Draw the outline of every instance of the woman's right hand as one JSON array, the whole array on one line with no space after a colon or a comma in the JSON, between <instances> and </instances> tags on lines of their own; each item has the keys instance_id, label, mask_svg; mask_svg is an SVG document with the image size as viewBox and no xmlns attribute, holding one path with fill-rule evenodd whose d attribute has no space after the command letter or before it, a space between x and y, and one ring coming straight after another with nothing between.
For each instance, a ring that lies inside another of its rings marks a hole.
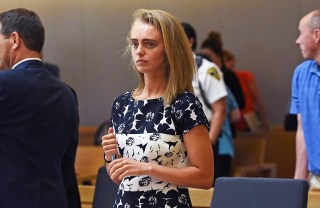
<instances>
[{"instance_id":1,"label":"woman's right hand","mask_svg":"<svg viewBox=\"0 0 320 208\"><path fill-rule=\"evenodd\" d=\"M116 155L117 159L119 156L119 154L117 150L117 144L116 137L114 133L114 130L111 126L108 130L108 134L103 136L102 138L102 142L101 144L103 148L105 155L105 160L108 161L112 161L112 155Z\"/></svg>"}]
</instances>

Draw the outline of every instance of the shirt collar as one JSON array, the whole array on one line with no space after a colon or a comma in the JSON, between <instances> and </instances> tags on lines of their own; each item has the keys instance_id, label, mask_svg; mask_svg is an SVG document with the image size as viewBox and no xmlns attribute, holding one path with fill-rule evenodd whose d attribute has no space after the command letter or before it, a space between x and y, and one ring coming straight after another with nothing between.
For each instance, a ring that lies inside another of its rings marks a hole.
<instances>
[{"instance_id":1,"label":"shirt collar","mask_svg":"<svg viewBox=\"0 0 320 208\"><path fill-rule=\"evenodd\" d=\"M24 59L13 65L12 69L16 68L18 65L26 61L34 60L43 61L39 58L28 58Z\"/></svg>"}]
</instances>

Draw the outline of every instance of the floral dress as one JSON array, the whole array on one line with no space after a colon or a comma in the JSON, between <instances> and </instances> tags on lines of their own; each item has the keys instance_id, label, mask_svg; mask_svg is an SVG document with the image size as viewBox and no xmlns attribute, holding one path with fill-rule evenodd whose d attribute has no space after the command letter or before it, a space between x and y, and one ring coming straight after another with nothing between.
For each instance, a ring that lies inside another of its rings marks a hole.
<instances>
[{"instance_id":1,"label":"floral dress","mask_svg":"<svg viewBox=\"0 0 320 208\"><path fill-rule=\"evenodd\" d=\"M182 93L169 105L163 106L163 98L144 100L137 100L133 99L130 92L126 92L114 100L112 108L112 116L111 121L116 135L118 146L118 150L121 156L143 162L151 163L171 167L185 167L189 165L187 153L182 136L198 124L205 124L208 128L208 122L203 112L201 104L197 97L193 93L187 92ZM192 207L189 195L187 188L177 186L157 179L147 175L133 176L124 178L120 184L119 188L115 201L114 208L126 208L177 207L181 208L188 207Z\"/></svg>"}]
</instances>

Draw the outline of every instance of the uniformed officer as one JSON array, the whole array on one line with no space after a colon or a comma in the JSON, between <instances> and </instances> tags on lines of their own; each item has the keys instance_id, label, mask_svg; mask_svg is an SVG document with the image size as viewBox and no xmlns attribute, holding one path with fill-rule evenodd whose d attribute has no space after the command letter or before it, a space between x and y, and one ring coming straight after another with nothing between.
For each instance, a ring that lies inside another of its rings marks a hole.
<instances>
[{"instance_id":1,"label":"uniformed officer","mask_svg":"<svg viewBox=\"0 0 320 208\"><path fill-rule=\"evenodd\" d=\"M231 161L234 154L233 140L228 117L230 112L236 109L239 111L238 106L231 92L229 94L223 79L223 74L217 65L200 55L194 55L197 68L197 73L193 81L194 92L199 98L203 106L203 109L210 123L209 135L212 143L215 156L215 164L214 169L215 179L222 176L230 176L231 168ZM193 51L196 49L196 35L195 31L191 25L187 23L181 23L187 35Z\"/></svg>"}]
</instances>

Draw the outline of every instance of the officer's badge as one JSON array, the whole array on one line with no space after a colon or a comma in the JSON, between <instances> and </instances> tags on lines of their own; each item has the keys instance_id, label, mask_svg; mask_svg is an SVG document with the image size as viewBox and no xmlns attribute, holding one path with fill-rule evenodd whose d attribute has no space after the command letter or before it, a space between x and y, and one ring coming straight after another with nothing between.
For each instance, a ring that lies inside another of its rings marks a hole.
<instances>
[{"instance_id":1,"label":"officer's badge","mask_svg":"<svg viewBox=\"0 0 320 208\"><path fill-rule=\"evenodd\" d=\"M217 68L213 67L211 69L210 67L207 71L208 74L218 80L220 80L220 76L218 72Z\"/></svg>"}]
</instances>

